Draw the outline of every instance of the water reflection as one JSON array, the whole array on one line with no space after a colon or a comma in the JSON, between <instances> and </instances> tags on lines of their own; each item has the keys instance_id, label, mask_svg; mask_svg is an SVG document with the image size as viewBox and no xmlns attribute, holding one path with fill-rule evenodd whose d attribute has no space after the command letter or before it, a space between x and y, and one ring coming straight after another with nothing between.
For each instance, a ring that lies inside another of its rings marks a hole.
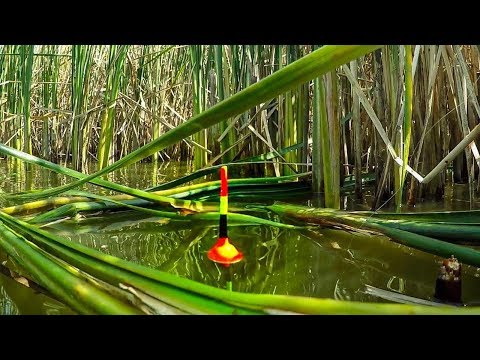
<instances>
[{"instance_id":1,"label":"water reflection","mask_svg":"<svg viewBox=\"0 0 480 360\"><path fill-rule=\"evenodd\" d=\"M434 286L440 258L390 241L387 237L353 234L338 230L320 229L313 231L294 231L261 226L230 226L229 231L230 240L245 254L245 260L232 266L234 290L248 292L338 298L361 301L384 301L364 293L365 284L429 300L433 299ZM55 225L51 228L72 240L122 258L218 287L224 287L228 275L223 267L208 260L206 253L219 236L215 225L205 227L186 223L157 222L152 218L148 221L127 223L116 229L113 222L104 230L86 220L82 222L83 233L69 232L66 223L60 229ZM464 302L475 301L480 298L476 268L465 266L464 275Z\"/></svg>"},{"instance_id":2,"label":"water reflection","mask_svg":"<svg viewBox=\"0 0 480 360\"><path fill-rule=\"evenodd\" d=\"M11 299L3 286L1 286L0 289L0 314L3 315L19 315L20 313L16 304Z\"/></svg>"},{"instance_id":3,"label":"water reflection","mask_svg":"<svg viewBox=\"0 0 480 360\"><path fill-rule=\"evenodd\" d=\"M76 314L65 305L43 294L37 292L0 273L0 314L5 315L33 315L37 314L56 315L61 315Z\"/></svg>"}]
</instances>

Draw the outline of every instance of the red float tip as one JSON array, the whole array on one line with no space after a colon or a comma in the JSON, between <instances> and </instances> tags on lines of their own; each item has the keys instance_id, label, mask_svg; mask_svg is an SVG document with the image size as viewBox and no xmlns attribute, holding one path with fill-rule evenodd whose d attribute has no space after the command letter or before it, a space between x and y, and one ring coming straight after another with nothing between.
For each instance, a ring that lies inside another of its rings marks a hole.
<instances>
[{"instance_id":1,"label":"red float tip","mask_svg":"<svg viewBox=\"0 0 480 360\"><path fill-rule=\"evenodd\" d=\"M227 196L228 194L228 183L227 168L226 166L222 166L220 169L220 175L221 185L220 192L220 196Z\"/></svg>"}]
</instances>

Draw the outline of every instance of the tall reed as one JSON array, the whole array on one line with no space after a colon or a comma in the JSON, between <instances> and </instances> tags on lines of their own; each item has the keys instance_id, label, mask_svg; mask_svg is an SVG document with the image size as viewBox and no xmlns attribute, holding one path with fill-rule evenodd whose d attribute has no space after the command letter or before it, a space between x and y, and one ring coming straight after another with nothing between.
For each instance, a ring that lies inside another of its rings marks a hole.
<instances>
[{"instance_id":1,"label":"tall reed","mask_svg":"<svg viewBox=\"0 0 480 360\"><path fill-rule=\"evenodd\" d=\"M98 169L100 170L107 166L112 159L111 154L111 146L114 134L114 125L116 106L121 80L124 75L124 69L126 54L128 49L128 45L115 46L117 45L111 45L109 51L109 58L107 68L107 78L104 96L104 108L101 123L101 131L98 150Z\"/></svg>"}]
</instances>

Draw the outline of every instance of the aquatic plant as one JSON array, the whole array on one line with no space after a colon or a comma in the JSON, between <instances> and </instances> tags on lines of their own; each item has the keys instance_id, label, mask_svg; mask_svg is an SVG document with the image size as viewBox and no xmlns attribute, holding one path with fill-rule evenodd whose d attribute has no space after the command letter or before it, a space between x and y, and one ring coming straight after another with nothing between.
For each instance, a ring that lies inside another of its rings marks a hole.
<instances>
[{"instance_id":1,"label":"aquatic plant","mask_svg":"<svg viewBox=\"0 0 480 360\"><path fill-rule=\"evenodd\" d=\"M73 48L71 120L55 122L55 133L66 134L69 127L75 136L64 150L75 155L74 166L78 170L95 140L100 170L88 175L35 156L27 138L11 132L21 125L24 134L31 134L29 101L36 57L34 47L3 47L1 62L8 65L0 74L15 77L0 86L23 97L22 106L6 101L5 106L18 119L20 112L24 121L12 127L3 127L0 153L75 178L74 182L48 189L38 189L2 196L4 201L34 201L6 207L0 211L0 246L32 279L74 310L83 314L175 314L179 313L210 314L328 313L451 314L479 313L476 307L459 308L444 306L378 304L282 295L251 294L213 287L119 258L68 240L37 225L90 211L127 210L170 221L206 224L218 221L219 216L233 224L258 224L279 228L335 227L350 231L379 233L408 246L442 256L455 255L461 262L479 266L480 256L477 250L448 242L477 241L476 214L421 214L418 218L410 214L349 213L338 210L342 183L350 174L349 163L353 153L365 150L363 141L373 148L378 200L385 189L390 187L388 164L394 163L394 179L397 209L402 202L407 171L421 184L427 184L466 148L467 162L479 157L473 142L480 126L469 132L468 115L458 100L474 93L474 82L467 80L469 70L460 48L441 47L433 48L402 46L324 46L310 52L309 46L288 46L162 47L156 51L143 47L111 47L104 73L96 73L98 56L103 59L104 48ZM446 62L454 58L461 65L453 71L447 65L445 71L450 80L451 99L459 113L456 144L451 152L449 145L421 166L437 165L424 177L416 166L408 166L411 145L432 147L440 136L435 133L428 143L426 130L419 138L419 128L412 119L419 107L414 106L413 93L420 83L413 80L416 70L428 79L427 113L432 113L433 94L440 96L433 86L440 57ZM299 172L307 162L310 106L309 82L313 80L313 184L315 191L325 191L326 205L335 209L315 209L283 204L265 206L232 204L231 211L226 214L223 181L183 185L215 171L214 163L221 159L233 167L262 161L262 172L276 176L230 180L232 194L240 197L254 194L268 196L281 190L305 191L305 186L295 181L310 175L309 171ZM156 160L174 148L181 154L179 143L194 147L197 171L176 180L143 190L119 184L101 177L151 156ZM128 126L138 132L147 121L154 122L151 135L141 137L132 149L116 142ZM210 253L236 260L241 260L241 253L227 242L227 234L221 231L220 240ZM360 197L362 180L372 167L367 156L366 163L356 155L355 190ZM371 95L365 93L366 73L384 78L385 89L374 79L375 103L371 106ZM146 104L156 104L174 114L174 124L154 116ZM120 193L110 196L75 189L87 183ZM183 104L183 117L175 106L192 94L194 115L188 121L190 108ZM87 115L93 112L92 103L103 113L99 134L93 136L98 122ZM273 213L298 220L295 224L267 219ZM93 78L103 85L92 99L86 89L94 83ZM269 73L259 64L267 58L277 60ZM215 156L209 165L207 144L214 143ZM457 232L452 224L472 221ZM168 74L160 80L164 89L155 88L159 74ZM362 122L360 103L370 119ZM369 128L364 141L360 135L362 126ZM467 164L468 176L472 188L473 171ZM175 97L172 88L183 87L183 92ZM63 57L67 53L63 49L50 49ZM437 220L435 226L424 223L427 218ZM138 85L129 97L129 83ZM235 143L233 135L248 132ZM345 93L353 95L353 105L346 100ZM253 149L243 159L242 154L247 147ZM59 102L57 101L44 97L44 104ZM368 62L377 72L363 67ZM161 134L160 123L169 129ZM12 70L18 65L22 68L18 74ZM387 159L379 159L384 148ZM184 85L191 76L192 86ZM353 137L355 150L348 144ZM220 187L220 206L216 203ZM131 56L141 49L137 59ZM213 95L219 91L219 102ZM415 201L411 191L408 200ZM430 67L424 66L428 56ZM14 138L14 146L7 145Z\"/></svg>"}]
</instances>

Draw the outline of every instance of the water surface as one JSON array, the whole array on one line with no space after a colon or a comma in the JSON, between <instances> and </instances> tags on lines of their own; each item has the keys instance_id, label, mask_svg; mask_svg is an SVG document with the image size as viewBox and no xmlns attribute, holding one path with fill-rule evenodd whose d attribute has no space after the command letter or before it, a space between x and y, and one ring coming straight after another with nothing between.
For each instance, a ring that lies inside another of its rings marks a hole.
<instances>
[{"instance_id":1,"label":"water surface","mask_svg":"<svg viewBox=\"0 0 480 360\"><path fill-rule=\"evenodd\" d=\"M434 284L441 258L393 242L382 236L370 236L330 229L318 229L314 231L280 229L268 226L232 226L228 227L230 240L245 254L245 260L231 267L233 278L233 289L238 291L271 294L284 294L349 300L387 302L386 300L364 293L367 285L433 301ZM188 222L175 222L126 211L66 221L50 226L50 230L71 240L92 247L108 254L217 287L224 287L227 274L224 268L208 260L206 253L219 236L217 226ZM70 314L75 312L59 302L22 285L0 273L0 314ZM7 193L55 186L72 181L66 177L33 167L26 172L24 166L2 161L0 165L0 188ZM139 188L146 188L181 176L191 171L186 164L170 163L156 167L152 164L139 163L111 174L109 180ZM450 186L443 202L427 201L419 204L414 211L449 210L461 210L474 208L479 204L468 202L464 185ZM480 270L470 266L463 266L463 302L468 303L480 302ZM296 195L282 200L312 206L318 206L319 200L314 194ZM367 191L366 201L356 204L348 194L341 199L346 210L368 209L369 195ZM271 220L280 220L275 214L266 214ZM97 187L89 185L87 189L99 191ZM5 254L0 253L0 258L5 261ZM100 190L104 195L111 192Z\"/></svg>"}]
</instances>

